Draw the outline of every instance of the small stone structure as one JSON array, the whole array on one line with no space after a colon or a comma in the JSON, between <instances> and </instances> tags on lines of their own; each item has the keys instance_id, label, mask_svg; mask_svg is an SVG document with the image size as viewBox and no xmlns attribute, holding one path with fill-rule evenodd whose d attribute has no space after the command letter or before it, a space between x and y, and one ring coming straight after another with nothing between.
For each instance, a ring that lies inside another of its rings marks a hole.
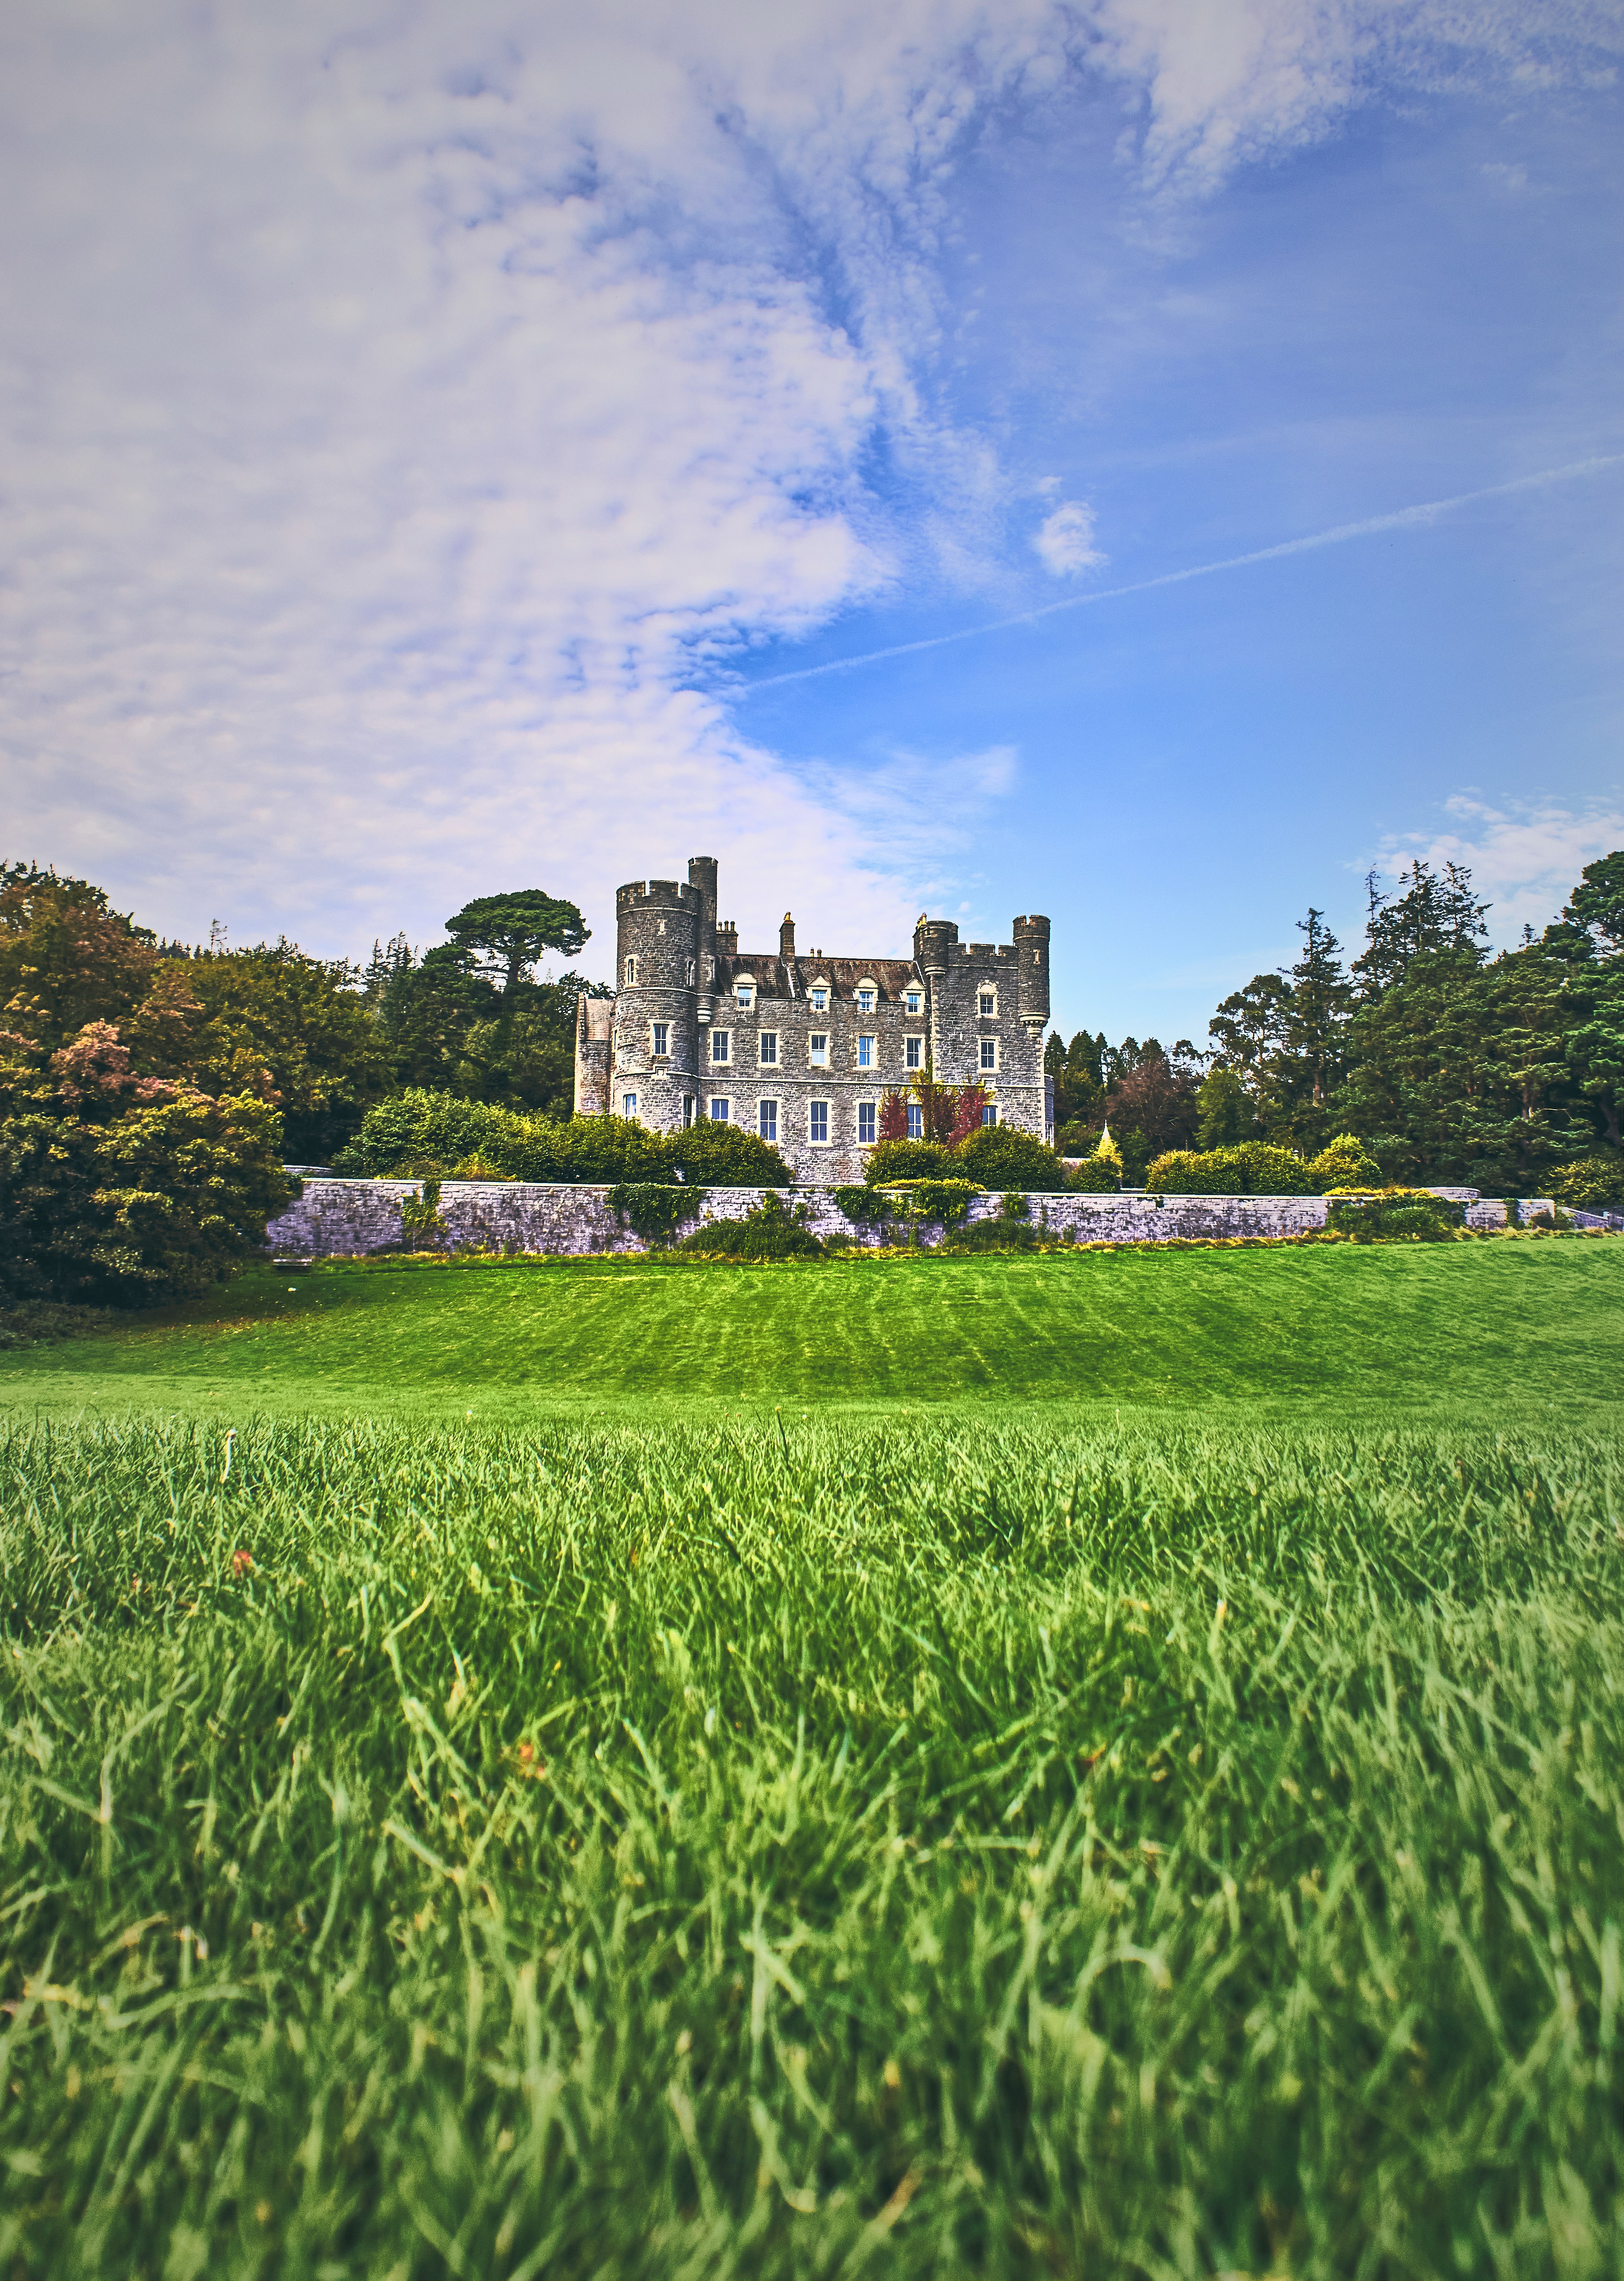
<instances>
[{"instance_id":1,"label":"small stone structure","mask_svg":"<svg viewBox=\"0 0 1624 2281\"><path fill-rule=\"evenodd\" d=\"M1053 1137L1041 1046L1049 1015L1050 920L1036 914L1015 918L1010 944L960 943L955 922L920 916L909 957L797 953L793 919L785 914L777 950L739 953L736 927L718 921L718 863L706 855L690 859L687 880L636 880L617 889L616 996L578 1000L575 1100L576 1115L615 1114L668 1133L706 1118L739 1124L777 1148L799 1181L860 1183L884 1096L930 1071L942 1084L981 1083L988 1094L988 1121L1011 1124L1044 1140Z\"/></svg>"},{"instance_id":2,"label":"small stone structure","mask_svg":"<svg viewBox=\"0 0 1624 2281\"><path fill-rule=\"evenodd\" d=\"M1312 1232L1325 1225L1328 1201L1322 1197L1276 1196L1194 1197L1137 1193L1097 1195L1065 1193L1029 1197L1030 1224L1079 1242L1151 1243L1182 1239L1283 1238ZM432 1238L433 1248L563 1255L646 1250L645 1241L621 1225L603 1186L446 1180L441 1186L439 1216L445 1232ZM403 1248L402 1202L421 1193L418 1179L310 1178L301 1197L267 1227L267 1248L274 1256L305 1257L376 1253ZM808 1226L818 1235L874 1247L885 1240L880 1226L848 1221L828 1188L777 1190L786 1205L805 1209ZM693 1224L741 1218L762 1202L762 1189L714 1187L705 1191ZM1482 1200L1475 1190L1437 1190L1467 1203L1467 1227L1486 1231L1506 1225L1506 1203ZM1002 1197L989 1194L971 1199L969 1216L973 1222L999 1214ZM1523 1218L1553 1209L1549 1200L1529 1198L1520 1204ZM926 1225L920 1231L922 1243L940 1242L941 1228Z\"/></svg>"}]
</instances>

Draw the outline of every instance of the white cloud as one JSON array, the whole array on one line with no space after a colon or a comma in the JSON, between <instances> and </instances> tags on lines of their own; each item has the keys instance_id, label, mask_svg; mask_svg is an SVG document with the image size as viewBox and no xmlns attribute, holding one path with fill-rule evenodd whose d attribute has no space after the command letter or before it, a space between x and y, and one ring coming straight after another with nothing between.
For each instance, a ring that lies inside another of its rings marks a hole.
<instances>
[{"instance_id":1,"label":"white cloud","mask_svg":"<svg viewBox=\"0 0 1624 2281\"><path fill-rule=\"evenodd\" d=\"M1477 893L1494 905L1488 917L1494 941L1502 947L1516 940L1526 923L1538 932L1556 918L1587 864L1624 845L1624 808L1599 803L1579 812L1554 802L1491 806L1474 795L1462 793L1444 803L1455 829L1398 836L1384 844L1383 861L1392 870L1420 858L1438 867L1449 861L1470 868Z\"/></svg>"},{"instance_id":2,"label":"white cloud","mask_svg":"<svg viewBox=\"0 0 1624 2281\"><path fill-rule=\"evenodd\" d=\"M1092 18L1046 0L792 0L781 8L517 0L332 0L325 7L19 0L0 27L0 285L9 318L0 381L11 528L0 615L11 669L0 679L9 848L101 877L155 925L194 935L219 911L239 939L282 925L335 950L403 923L421 938L470 893L530 882L581 897L602 946L617 880L716 852L741 923L764 926L816 878L830 937L910 924L921 872L964 836L950 821L888 836L883 871L853 877L850 818L877 794L860 773L798 775L734 729L723 700L693 692L694 663L812 627L888 583L920 548L950 576L977 576L1007 491L992 445L943 419L931 385L943 314L937 263L955 159L988 104L1046 101L1069 73L1109 66L1144 95L1147 163L1210 177L1238 151L1313 130L1354 88L1355 17L1301 0L1100 0ZM1057 572L1094 560L1087 508L1059 506L1036 544ZM864 473L882 434L907 499L882 513ZM971 804L1001 796L987 768Z\"/></svg>"},{"instance_id":3,"label":"white cloud","mask_svg":"<svg viewBox=\"0 0 1624 2281\"><path fill-rule=\"evenodd\" d=\"M1057 576L1073 574L1102 564L1109 558L1094 545L1094 515L1092 507L1083 503L1067 502L1056 508L1046 518L1032 540L1033 548L1050 571Z\"/></svg>"}]
</instances>

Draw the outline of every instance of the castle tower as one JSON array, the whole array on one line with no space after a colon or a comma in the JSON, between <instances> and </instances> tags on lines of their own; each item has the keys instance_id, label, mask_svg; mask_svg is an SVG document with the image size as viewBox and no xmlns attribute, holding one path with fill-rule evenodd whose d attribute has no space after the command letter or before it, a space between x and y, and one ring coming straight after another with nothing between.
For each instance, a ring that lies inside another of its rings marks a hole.
<instances>
[{"instance_id":1,"label":"castle tower","mask_svg":"<svg viewBox=\"0 0 1624 2281\"><path fill-rule=\"evenodd\" d=\"M653 879L630 883L616 890L617 961L614 1066L609 1087L611 1111L658 1129L672 1130L692 1122L698 1110L700 964L706 910L703 885Z\"/></svg>"},{"instance_id":2,"label":"castle tower","mask_svg":"<svg viewBox=\"0 0 1624 2281\"><path fill-rule=\"evenodd\" d=\"M1048 1024L1050 1011L1049 967L1050 921L1046 916L1017 916L1013 923L1013 936L1018 968L1018 1011L1024 1025L1031 1036L1038 1039Z\"/></svg>"},{"instance_id":3,"label":"castle tower","mask_svg":"<svg viewBox=\"0 0 1624 2281\"><path fill-rule=\"evenodd\" d=\"M698 947L699 962L697 1018L701 1028L708 1025L714 1008L717 946L718 864L715 857L699 856L688 860L688 880L702 898Z\"/></svg>"}]
</instances>

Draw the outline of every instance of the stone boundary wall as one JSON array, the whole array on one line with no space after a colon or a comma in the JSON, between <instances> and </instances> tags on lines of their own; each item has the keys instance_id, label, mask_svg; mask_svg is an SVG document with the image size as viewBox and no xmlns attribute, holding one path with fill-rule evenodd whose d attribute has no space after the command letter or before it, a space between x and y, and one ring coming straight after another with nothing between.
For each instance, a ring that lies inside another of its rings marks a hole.
<instances>
[{"instance_id":1,"label":"stone boundary wall","mask_svg":"<svg viewBox=\"0 0 1624 2281\"><path fill-rule=\"evenodd\" d=\"M1323 1227L1328 1205L1322 1196L1194 1197L1138 1193L1099 1195L1067 1194L1030 1197L1031 1224L1079 1241L1149 1242L1205 1238L1284 1238ZM439 1213L446 1231L444 1248L565 1255L644 1251L644 1240L618 1224L603 1186L446 1181L441 1187ZM267 1249L277 1256L355 1256L402 1246L401 1202L421 1192L416 1179L352 1179L307 1177L302 1196L267 1227ZM806 1207L808 1226L818 1235L874 1246L885 1240L880 1227L848 1222L827 1189L777 1190L785 1204ZM762 1189L713 1187L708 1191L697 1221L740 1218L761 1201ZM1458 1190L1447 1192L1467 1202L1467 1226L1479 1230L1504 1226L1507 1206ZM995 1192L971 1202L971 1221L998 1215L1002 1198ZM1528 1199L1520 1203L1523 1217L1551 1207L1548 1200ZM920 1233L925 1245L940 1241L940 1228L926 1226Z\"/></svg>"}]
</instances>

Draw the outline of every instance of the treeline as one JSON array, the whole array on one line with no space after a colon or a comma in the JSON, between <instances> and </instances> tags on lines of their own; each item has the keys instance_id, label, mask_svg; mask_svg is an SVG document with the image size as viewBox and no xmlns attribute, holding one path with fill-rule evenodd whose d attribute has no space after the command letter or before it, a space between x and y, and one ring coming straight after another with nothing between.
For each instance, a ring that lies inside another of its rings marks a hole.
<instances>
[{"instance_id":1,"label":"treeline","mask_svg":"<svg viewBox=\"0 0 1624 2281\"><path fill-rule=\"evenodd\" d=\"M1624 1110L1624 851L1589 864L1557 921L1506 953L1489 955L1486 914L1465 867L1414 862L1388 896L1371 878L1364 946L1349 963L1317 909L1298 923L1303 953L1292 967L1257 976L1220 1004L1210 1024L1210 1048L1128 1039L1113 1049L1102 1033L1049 1040L1045 1063L1056 1081L1057 1141L1068 1156L1091 1152L1107 1122L1131 1186L1167 1150L1213 1150L1259 1140L1310 1158L1338 1133L1356 1134L1389 1180L1473 1185L1492 1193L1554 1188L1572 1203L1624 1201L1620 1122Z\"/></svg>"}]
</instances>

